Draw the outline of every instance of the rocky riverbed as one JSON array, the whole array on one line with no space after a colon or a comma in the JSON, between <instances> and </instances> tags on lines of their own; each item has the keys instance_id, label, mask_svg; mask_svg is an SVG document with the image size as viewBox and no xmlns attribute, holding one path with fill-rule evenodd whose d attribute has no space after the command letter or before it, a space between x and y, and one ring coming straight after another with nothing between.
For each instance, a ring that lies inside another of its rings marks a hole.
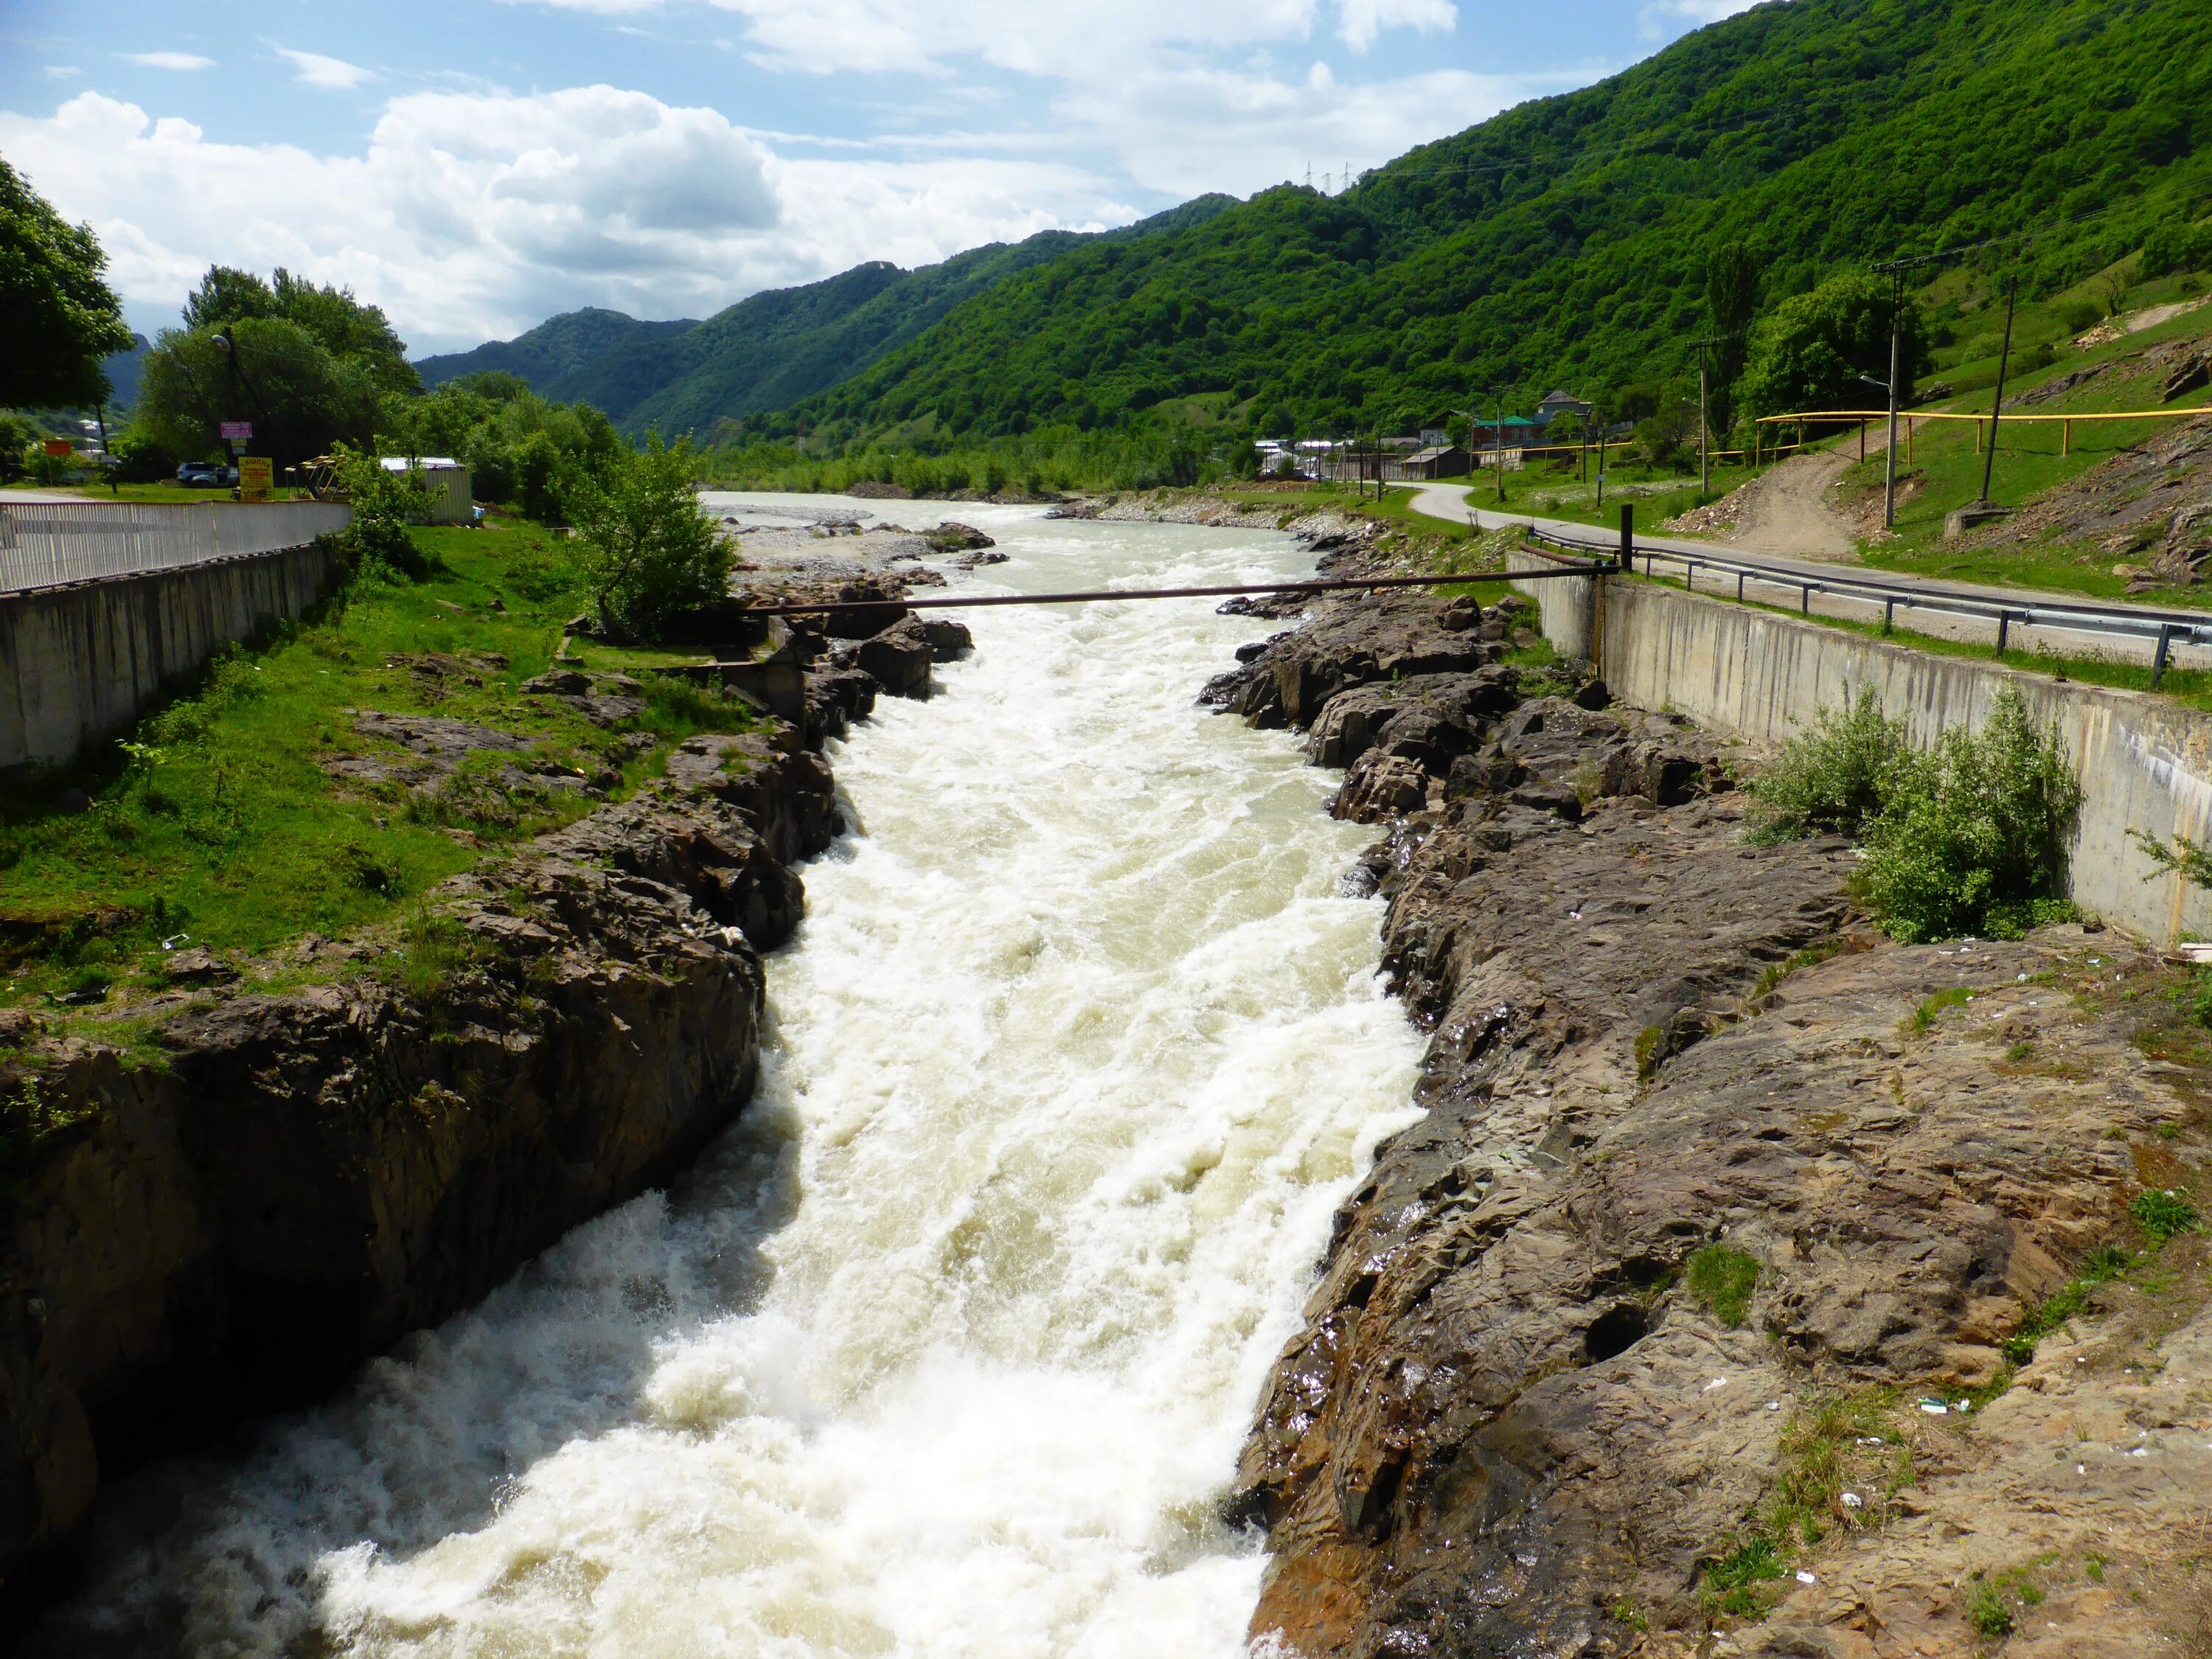
<instances>
[{"instance_id":1,"label":"rocky riverbed","mask_svg":"<svg viewBox=\"0 0 2212 1659\"><path fill-rule=\"evenodd\" d=\"M683 1169L746 1104L759 1066L764 952L789 938L805 906L796 865L828 848L842 821L820 744L887 692L926 696L932 665L965 649L965 630L877 604L781 631L780 650L804 685L802 720L787 723L732 702L730 732L693 737L668 750L653 782L434 890L410 921L349 940L304 939L268 961L228 962L180 952L169 993L115 1012L116 1036L56 1034L19 1012L0 1032L0 1091L32 1103L48 1131L32 1150L12 1146L0 1254L0 1591L11 1599L40 1593L34 1564L66 1547L106 1477L246 1415L314 1398L398 1338L471 1304L570 1228ZM458 721L367 713L358 729L390 746L375 762L395 784L435 789L462 753L529 749L527 739ZM525 690L634 713L635 682L562 671ZM818 571L757 574L754 592L808 593ZM852 597L896 600L908 576L861 576ZM600 799L608 779L560 778Z\"/></svg>"},{"instance_id":2,"label":"rocky riverbed","mask_svg":"<svg viewBox=\"0 0 2212 1659\"><path fill-rule=\"evenodd\" d=\"M2142 1224L2143 1194L2198 1193L2212 1095L2212 1058L2189 975L2113 933L2057 927L2020 942L1897 946L1852 909L1845 842L1746 843L1736 777L1755 763L1676 719L1624 710L1574 668L1534 665L1516 606L1395 595L1328 602L1206 688L1207 699L1252 721L1305 729L1315 763L1347 769L1333 811L1385 827L1361 872L1389 896L1384 961L1408 1015L1431 1034L1417 1098L1426 1116L1380 1149L1371 1176L1341 1211L1301 1329L1275 1365L1243 1457L1233 1512L1266 1529L1273 1559L1252 1633L1304 1656L1895 1655L2202 1651L2208 1626L2197 1533L2212 1493L2212 1334L2202 1240Z\"/></svg>"}]
</instances>

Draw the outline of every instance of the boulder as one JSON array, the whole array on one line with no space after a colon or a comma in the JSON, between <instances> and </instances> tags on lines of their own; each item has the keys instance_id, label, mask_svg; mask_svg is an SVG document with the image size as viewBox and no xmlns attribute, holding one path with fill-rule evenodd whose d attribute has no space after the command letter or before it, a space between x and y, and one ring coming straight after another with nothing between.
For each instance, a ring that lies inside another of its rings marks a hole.
<instances>
[{"instance_id":1,"label":"boulder","mask_svg":"<svg viewBox=\"0 0 2212 1659\"><path fill-rule=\"evenodd\" d=\"M857 665L870 675L891 696L926 698L930 690L930 668L933 655L933 645L921 623L910 616L859 643L854 657Z\"/></svg>"}]
</instances>

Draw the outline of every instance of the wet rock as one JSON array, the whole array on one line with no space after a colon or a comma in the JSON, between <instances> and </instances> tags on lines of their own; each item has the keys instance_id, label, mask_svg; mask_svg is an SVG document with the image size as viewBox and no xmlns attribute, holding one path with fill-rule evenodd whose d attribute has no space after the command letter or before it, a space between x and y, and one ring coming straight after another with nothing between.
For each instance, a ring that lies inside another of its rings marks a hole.
<instances>
[{"instance_id":1,"label":"wet rock","mask_svg":"<svg viewBox=\"0 0 2212 1659\"><path fill-rule=\"evenodd\" d=\"M994 539L974 527L957 521L948 520L923 533L923 538L934 552L946 554L991 549L995 546Z\"/></svg>"},{"instance_id":2,"label":"wet rock","mask_svg":"<svg viewBox=\"0 0 2212 1659\"><path fill-rule=\"evenodd\" d=\"M932 662L946 663L963 659L973 650L973 636L967 626L957 622L937 617L919 618L920 626L930 649Z\"/></svg>"},{"instance_id":3,"label":"wet rock","mask_svg":"<svg viewBox=\"0 0 2212 1659\"><path fill-rule=\"evenodd\" d=\"M859 642L854 660L890 695L910 697L927 697L930 688L930 667L935 655L932 641L919 618L909 617Z\"/></svg>"}]
</instances>

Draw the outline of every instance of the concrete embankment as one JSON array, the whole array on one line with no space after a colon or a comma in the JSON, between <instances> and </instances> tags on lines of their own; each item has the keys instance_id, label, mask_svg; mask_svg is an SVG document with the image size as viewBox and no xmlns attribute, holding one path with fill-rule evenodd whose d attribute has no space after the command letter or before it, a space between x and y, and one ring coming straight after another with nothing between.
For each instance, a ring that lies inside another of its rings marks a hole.
<instances>
[{"instance_id":1,"label":"concrete embankment","mask_svg":"<svg viewBox=\"0 0 2212 1659\"><path fill-rule=\"evenodd\" d=\"M2157 866L2132 838L2137 833L2203 841L2212 823L2212 717L2155 696L2081 684L1967 658L1940 654L1638 580L1550 580L1522 585L1542 611L1545 630L1562 653L1593 661L1614 696L1643 708L1677 710L1705 726L1762 744L1778 744L1867 690L1925 746L1953 727L1978 727L2000 690L2016 690L2039 722L2056 722L2085 791L2071 854L2071 896L2085 910L2160 944L2188 931L2212 936L2212 896ZM1541 555L1515 554L1522 568L1543 562Z\"/></svg>"},{"instance_id":2,"label":"concrete embankment","mask_svg":"<svg viewBox=\"0 0 2212 1659\"><path fill-rule=\"evenodd\" d=\"M320 544L0 597L0 767L66 765L99 738L125 731L162 690L200 669L216 653L279 622L296 619L327 595L337 573L337 555Z\"/></svg>"}]
</instances>

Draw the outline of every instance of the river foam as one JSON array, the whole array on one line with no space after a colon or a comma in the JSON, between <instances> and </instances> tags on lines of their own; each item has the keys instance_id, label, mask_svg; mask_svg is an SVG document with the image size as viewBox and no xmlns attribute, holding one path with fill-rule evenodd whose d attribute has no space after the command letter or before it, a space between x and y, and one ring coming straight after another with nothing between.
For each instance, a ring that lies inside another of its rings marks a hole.
<instances>
[{"instance_id":1,"label":"river foam","mask_svg":"<svg viewBox=\"0 0 2212 1659\"><path fill-rule=\"evenodd\" d=\"M977 647L927 705L889 700L831 756L857 830L806 872L809 914L796 943L769 960L771 1036L759 1100L693 1177L580 1229L482 1304L374 1365L341 1401L270 1427L234 1468L165 1475L184 1516L152 1543L117 1550L54 1633L94 1649L161 1627L195 1654L733 1656L1238 1655L1262 1567L1258 1544L1215 1518L1268 1364L1291 1332L1333 1212L1385 1133L1405 1123L1419 1042L1376 980L1376 906L1337 894L1338 878L1370 832L1325 816L1326 777L1303 764L1294 742L1194 708L1192 690L1261 625L1173 601L971 612ZM975 579L994 590L1209 582L1296 574L1306 559L1288 538L1164 526L1048 523L1008 509L969 508L1012 557Z\"/></svg>"}]
</instances>

